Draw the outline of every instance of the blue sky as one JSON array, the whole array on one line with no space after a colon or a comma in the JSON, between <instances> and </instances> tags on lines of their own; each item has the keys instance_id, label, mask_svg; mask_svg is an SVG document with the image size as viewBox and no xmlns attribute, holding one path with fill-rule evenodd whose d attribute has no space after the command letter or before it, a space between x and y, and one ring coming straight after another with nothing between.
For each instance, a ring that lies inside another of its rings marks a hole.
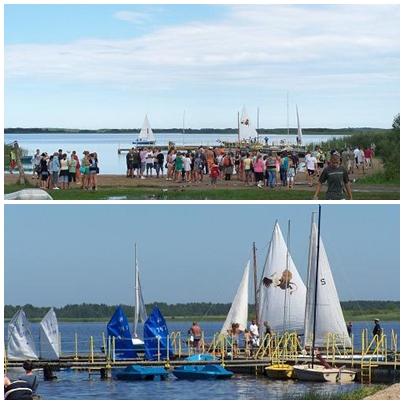
<instances>
[{"instance_id":1,"label":"blue sky","mask_svg":"<svg viewBox=\"0 0 404 404\"><path fill-rule=\"evenodd\" d=\"M307 256L311 212L318 208L314 205L46 205L5 205L5 304L30 304L56 307L71 303L131 304L133 300L133 246L136 241L145 302L162 301L172 303L198 301L231 302L236 291L245 265L251 254L251 243L256 240L258 251L258 266L261 273L266 251L275 220L278 219L286 238L287 220L291 220L291 249L295 263L302 277L306 280ZM399 205L327 205L323 207L322 235L341 300L370 299L399 299Z\"/></svg>"},{"instance_id":2,"label":"blue sky","mask_svg":"<svg viewBox=\"0 0 404 404\"><path fill-rule=\"evenodd\" d=\"M260 127L286 127L286 92L290 99L290 125L295 126L294 104L298 104L303 127L338 127L359 126L390 127L393 117L399 110L399 5L255 5L9 5L5 5L5 127L54 126L92 128L132 128L141 126L143 115L148 112L153 127L182 127L182 111L186 110L186 125L190 127L236 127L238 110L245 104L254 121L256 108L260 106Z\"/></svg>"}]
</instances>

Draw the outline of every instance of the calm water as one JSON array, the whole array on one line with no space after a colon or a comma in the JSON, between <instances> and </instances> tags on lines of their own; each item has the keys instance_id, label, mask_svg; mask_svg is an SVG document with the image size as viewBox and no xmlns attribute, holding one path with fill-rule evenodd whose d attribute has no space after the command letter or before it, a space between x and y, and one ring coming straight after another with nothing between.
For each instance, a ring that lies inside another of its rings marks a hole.
<instances>
[{"instance_id":1,"label":"calm water","mask_svg":"<svg viewBox=\"0 0 404 404\"><path fill-rule=\"evenodd\" d=\"M292 381L272 381L263 376L235 375L232 379L220 381L190 381L178 380L172 375L165 381L133 382L126 382L114 380L104 381L100 380L99 374L95 373L90 376L87 372L81 372L66 370L55 373L59 376L56 382L41 382L37 392L45 399L207 399L290 399L311 391L331 393L335 392L348 391L358 388L359 384L338 385L315 383L307 383ZM95 346L100 347L102 343L102 332L105 332L106 323L59 323L62 336L62 350L65 355L74 353L74 333L78 334L80 352L87 352L91 334L95 339ZM206 335L210 337L221 328L222 322L202 322L201 325ZM190 326L190 322L167 321L169 331L179 330L185 334ZM356 335L355 346L360 340L359 334L363 328L367 327L371 333L372 322L355 322L353 328ZM399 322L384 322L382 325L388 336L393 329L399 334ZM32 324L35 341L39 341L38 323ZM12 378L16 376L20 370L11 370L9 374ZM7 334L7 328L5 324L5 337Z\"/></svg>"},{"instance_id":2,"label":"calm water","mask_svg":"<svg viewBox=\"0 0 404 404\"><path fill-rule=\"evenodd\" d=\"M100 170L102 174L122 174L126 172L126 155L117 153L118 148L127 148L132 147L132 141L136 138L136 134L84 134L72 133L70 134L5 134L5 143L10 143L17 140L22 148L27 151L29 155L33 155L36 149L50 153L57 151L60 148L67 152L75 150L81 155L84 150L97 151L100 163ZM237 135L233 134L156 134L156 144L161 145L167 145L169 141L173 141L176 145L180 146L184 144L189 145L200 145L213 146L218 144L217 140L233 141L237 141ZM316 135L304 134L304 143L317 143L331 138L334 136L326 135ZM288 140L286 135L268 135L270 143L278 144L282 139L287 143L293 143L295 139L295 135L290 135Z\"/></svg>"}]
</instances>

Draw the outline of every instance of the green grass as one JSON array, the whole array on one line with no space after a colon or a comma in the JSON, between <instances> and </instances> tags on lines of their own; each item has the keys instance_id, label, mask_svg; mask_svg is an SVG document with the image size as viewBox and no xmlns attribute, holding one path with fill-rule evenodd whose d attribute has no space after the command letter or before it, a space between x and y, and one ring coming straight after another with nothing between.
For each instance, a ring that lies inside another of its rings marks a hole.
<instances>
[{"instance_id":1,"label":"green grass","mask_svg":"<svg viewBox=\"0 0 404 404\"><path fill-rule=\"evenodd\" d=\"M357 311L343 310L344 318L348 321L372 321L376 318L380 318L383 321L400 321L400 310L388 311L378 311L366 312L362 313Z\"/></svg>"},{"instance_id":2,"label":"green grass","mask_svg":"<svg viewBox=\"0 0 404 404\"><path fill-rule=\"evenodd\" d=\"M85 191L80 189L58 190L48 190L49 194L56 200L105 200L111 197L125 197L130 200L148 200L152 199L163 200L311 200L315 191L297 190L290 191L286 190L274 190L253 188L243 189L187 189L169 190L165 192L159 187L153 188L141 188L133 187L129 188L107 187L99 187L98 191ZM358 192L354 193L354 200L395 200L400 198L399 191L395 192L374 191L372 192ZM15 184L12 185L5 185L5 193L11 193L27 187ZM319 199L324 199L324 193L322 193Z\"/></svg>"},{"instance_id":3,"label":"green grass","mask_svg":"<svg viewBox=\"0 0 404 404\"><path fill-rule=\"evenodd\" d=\"M377 392L386 388L388 386L382 386L378 385L378 386L365 387L361 387L355 390L350 392L334 393L327 393L309 392L297 397L295 395L294 399L305 400L361 400Z\"/></svg>"},{"instance_id":4,"label":"green grass","mask_svg":"<svg viewBox=\"0 0 404 404\"><path fill-rule=\"evenodd\" d=\"M357 180L358 185L359 184L380 185L393 185L395 186L400 185L400 180L399 178L387 179L383 171L378 171L373 174L368 176L363 177Z\"/></svg>"}]
</instances>

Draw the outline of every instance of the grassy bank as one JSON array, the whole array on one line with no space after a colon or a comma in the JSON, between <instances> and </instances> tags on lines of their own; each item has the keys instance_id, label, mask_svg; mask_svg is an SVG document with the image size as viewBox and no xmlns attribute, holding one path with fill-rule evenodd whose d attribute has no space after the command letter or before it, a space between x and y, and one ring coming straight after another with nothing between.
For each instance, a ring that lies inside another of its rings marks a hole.
<instances>
[{"instance_id":1,"label":"grassy bank","mask_svg":"<svg viewBox=\"0 0 404 404\"><path fill-rule=\"evenodd\" d=\"M373 394L386 388L388 386L376 385L378 386L361 387L355 390L350 392L336 393L329 393L309 392L299 396L295 396L294 399L305 400L361 400Z\"/></svg>"},{"instance_id":2,"label":"grassy bank","mask_svg":"<svg viewBox=\"0 0 404 404\"><path fill-rule=\"evenodd\" d=\"M312 200L314 191L299 190L295 189L291 191L280 189L273 190L253 188L243 189L190 189L170 190L164 191L160 188L153 188L99 187L97 191L84 191L80 189L58 190L48 190L49 194L56 200L106 200L110 198L124 198L130 200ZM400 198L400 192L395 191L384 191L354 192L353 196L355 200L396 200ZM18 191L27 187L15 184L5 185L4 193L9 193ZM325 193L321 193L319 199L325 199Z\"/></svg>"}]
</instances>

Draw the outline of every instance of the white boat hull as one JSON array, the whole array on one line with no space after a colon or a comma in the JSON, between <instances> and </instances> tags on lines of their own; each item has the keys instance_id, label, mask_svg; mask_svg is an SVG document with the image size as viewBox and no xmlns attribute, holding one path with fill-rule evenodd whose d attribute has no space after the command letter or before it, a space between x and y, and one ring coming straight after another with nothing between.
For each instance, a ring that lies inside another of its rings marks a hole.
<instances>
[{"instance_id":1,"label":"white boat hull","mask_svg":"<svg viewBox=\"0 0 404 404\"><path fill-rule=\"evenodd\" d=\"M294 375L298 380L307 381L321 382L344 383L348 383L354 381L356 372L346 369L338 369L336 368L328 369L323 366L319 365L314 365L313 369L310 365L294 365Z\"/></svg>"}]
</instances>

